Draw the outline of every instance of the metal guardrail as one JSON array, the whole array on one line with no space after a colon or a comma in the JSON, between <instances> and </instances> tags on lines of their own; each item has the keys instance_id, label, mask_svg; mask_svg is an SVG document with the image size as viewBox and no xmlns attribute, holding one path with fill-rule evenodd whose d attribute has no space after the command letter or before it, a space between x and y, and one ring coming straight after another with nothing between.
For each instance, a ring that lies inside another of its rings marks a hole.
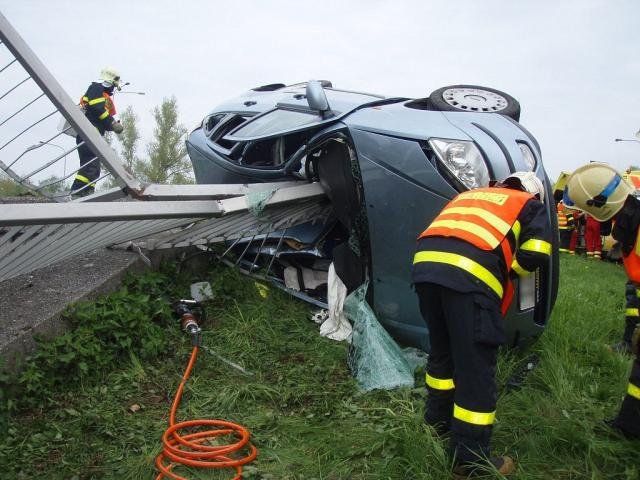
<instances>
[{"instance_id":1,"label":"metal guardrail","mask_svg":"<svg viewBox=\"0 0 640 480\"><path fill-rule=\"evenodd\" d=\"M174 248L219 242L264 234L330 215L331 211L320 185L294 181L268 184L216 185L143 185L124 168L116 154L0 12L0 112L0 133L0 172L30 190L58 202L70 201L66 180L75 175L79 168L66 168L67 157L79 147L73 139L57 128L63 118L109 171L101 180L110 174L120 186L66 203L24 203L0 204L0 281L102 247L144 238L146 248ZM253 195L263 191L268 193L256 195L264 209L258 213L251 211ZM59 150L51 155L51 147Z\"/></svg>"},{"instance_id":2,"label":"metal guardrail","mask_svg":"<svg viewBox=\"0 0 640 480\"><path fill-rule=\"evenodd\" d=\"M174 248L208 244L268 233L315 219L326 217L332 213L318 184L308 184L303 186L280 189L266 202L264 210L258 215L250 212L245 196L219 200L168 201L148 202L135 201L123 202L73 202L65 204L27 204L11 205L0 213L0 281L102 247L147 237L142 246L147 249Z\"/></svg>"}]
</instances>

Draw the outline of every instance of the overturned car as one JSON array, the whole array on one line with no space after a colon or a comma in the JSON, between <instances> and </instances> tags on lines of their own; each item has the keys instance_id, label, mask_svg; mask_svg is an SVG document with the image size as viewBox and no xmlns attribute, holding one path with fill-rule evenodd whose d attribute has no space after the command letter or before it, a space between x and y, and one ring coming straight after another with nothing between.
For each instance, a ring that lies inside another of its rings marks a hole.
<instances>
[{"instance_id":1,"label":"overturned car","mask_svg":"<svg viewBox=\"0 0 640 480\"><path fill-rule=\"evenodd\" d=\"M517 101L502 91L462 84L438 89L425 99L389 98L372 94L336 89L327 81L312 81L294 85L274 84L258 87L210 111L188 138L187 147L198 183L214 184L227 183L281 182L304 179L310 182L319 182L331 203L333 215L325 221L300 225L284 231L234 242L228 246L236 255L235 263L249 272L266 268L270 279L295 295L319 306L327 305L327 272L331 263L350 292L369 279L368 301L387 330L402 343L428 350L428 336L411 283L410 271L416 237L452 197L464 190L488 185L491 180L499 180L516 171L533 171L545 183L548 217L554 226L557 218L550 185L542 164L539 145L533 136L518 123L520 107ZM515 297L507 315L506 326L511 346L540 334L548 321L558 289L558 241L554 239L551 263L517 284Z\"/></svg>"}]
</instances>

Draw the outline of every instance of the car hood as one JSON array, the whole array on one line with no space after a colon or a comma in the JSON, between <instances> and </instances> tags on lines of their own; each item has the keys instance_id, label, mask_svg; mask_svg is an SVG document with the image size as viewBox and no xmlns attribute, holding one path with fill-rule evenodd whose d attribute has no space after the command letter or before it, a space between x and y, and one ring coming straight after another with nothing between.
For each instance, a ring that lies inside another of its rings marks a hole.
<instances>
[{"instance_id":1,"label":"car hood","mask_svg":"<svg viewBox=\"0 0 640 480\"><path fill-rule=\"evenodd\" d=\"M408 108L403 102L360 109L341 120L351 128L400 138L426 141L432 138L452 139L474 141L491 164L495 178L502 178L517 170L527 170L523 155L518 143L524 143L529 146L537 160L537 165L541 166L539 147L533 138L516 122L502 115L487 113L446 112Z\"/></svg>"}]
</instances>

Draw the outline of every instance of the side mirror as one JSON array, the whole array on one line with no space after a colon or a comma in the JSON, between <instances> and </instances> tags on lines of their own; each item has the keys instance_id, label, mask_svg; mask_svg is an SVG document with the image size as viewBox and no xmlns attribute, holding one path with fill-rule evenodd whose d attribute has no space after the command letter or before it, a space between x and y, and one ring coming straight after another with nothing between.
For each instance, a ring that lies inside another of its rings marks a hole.
<instances>
[{"instance_id":1,"label":"side mirror","mask_svg":"<svg viewBox=\"0 0 640 480\"><path fill-rule=\"evenodd\" d=\"M306 95L308 104L310 108L319 112L322 117L324 117L326 113L330 112L330 108L326 96L324 89L321 83L316 80L311 80L307 83L306 90Z\"/></svg>"}]
</instances>

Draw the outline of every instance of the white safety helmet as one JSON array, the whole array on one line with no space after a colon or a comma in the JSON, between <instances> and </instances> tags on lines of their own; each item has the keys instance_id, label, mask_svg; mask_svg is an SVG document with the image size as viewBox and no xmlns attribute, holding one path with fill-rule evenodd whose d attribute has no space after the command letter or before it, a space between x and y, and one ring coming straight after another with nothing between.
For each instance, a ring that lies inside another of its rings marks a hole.
<instances>
[{"instance_id":1,"label":"white safety helmet","mask_svg":"<svg viewBox=\"0 0 640 480\"><path fill-rule=\"evenodd\" d=\"M107 87L109 86L113 86L116 88L120 89L121 83L120 74L115 68L111 67L104 67L100 73L100 80L104 83L102 84ZM109 84L105 85L104 84Z\"/></svg>"},{"instance_id":2,"label":"white safety helmet","mask_svg":"<svg viewBox=\"0 0 640 480\"><path fill-rule=\"evenodd\" d=\"M519 171L511 174L502 181L502 184L512 188L522 190L530 193L537 197L542 202L544 202L545 190L542 182L533 172L527 171Z\"/></svg>"},{"instance_id":3,"label":"white safety helmet","mask_svg":"<svg viewBox=\"0 0 640 480\"><path fill-rule=\"evenodd\" d=\"M608 164L593 162L576 169L568 178L563 195L563 201L567 206L577 208L586 212L599 221L607 221L622 209L628 195L633 193L634 189L632 185L626 181L620 173Z\"/></svg>"}]
</instances>

